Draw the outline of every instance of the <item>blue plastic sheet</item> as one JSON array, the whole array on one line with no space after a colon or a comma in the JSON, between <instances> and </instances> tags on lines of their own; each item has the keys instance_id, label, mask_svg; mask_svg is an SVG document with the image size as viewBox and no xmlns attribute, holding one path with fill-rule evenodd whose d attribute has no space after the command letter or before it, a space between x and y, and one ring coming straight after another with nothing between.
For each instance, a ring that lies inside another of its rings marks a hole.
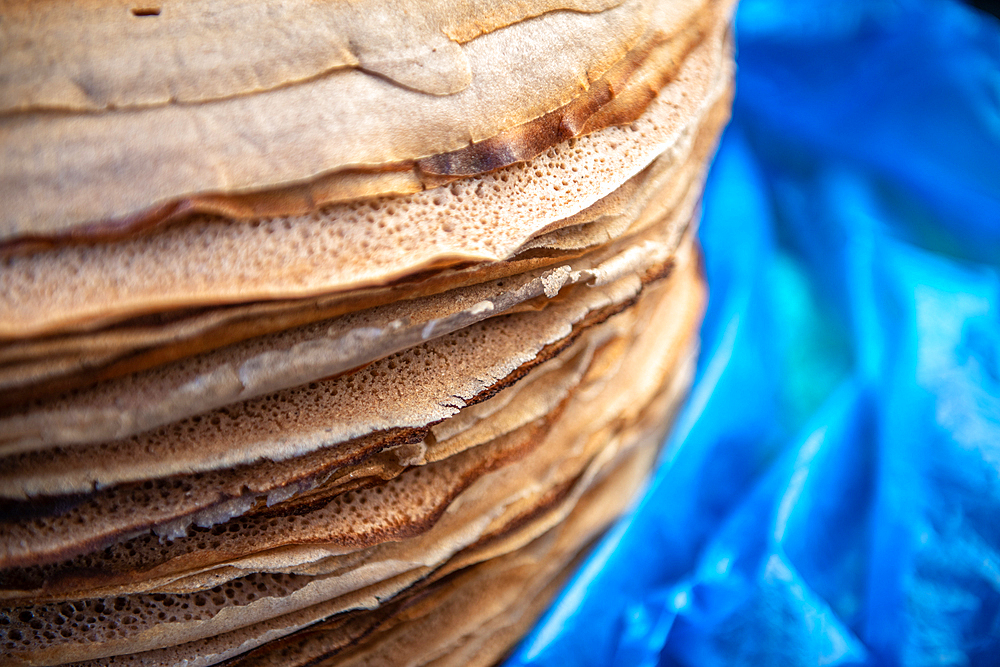
<instances>
[{"instance_id":1,"label":"blue plastic sheet","mask_svg":"<svg viewBox=\"0 0 1000 667\"><path fill-rule=\"evenodd\" d=\"M651 486L637 508L604 539L545 618L509 660L509 666L614 665L1000 665L1000 21L954 1L743 0L737 22L739 75L733 123L726 132L707 188L701 232L711 293L697 383Z\"/></svg>"}]
</instances>

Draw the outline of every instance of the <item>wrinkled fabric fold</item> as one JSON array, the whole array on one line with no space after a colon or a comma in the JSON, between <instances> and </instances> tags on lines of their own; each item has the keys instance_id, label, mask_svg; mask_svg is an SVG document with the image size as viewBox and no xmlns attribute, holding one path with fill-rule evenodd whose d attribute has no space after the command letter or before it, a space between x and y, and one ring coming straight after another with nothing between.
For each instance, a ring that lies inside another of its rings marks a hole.
<instances>
[{"instance_id":1,"label":"wrinkled fabric fold","mask_svg":"<svg viewBox=\"0 0 1000 667\"><path fill-rule=\"evenodd\" d=\"M645 498L598 547L542 622L509 660L507 665L994 665L1000 650L1000 222L1000 21L959 3L938 1L802 3L743 0L737 20L739 74L733 123L725 135L706 190L702 239L711 294L696 385Z\"/></svg>"}]
</instances>

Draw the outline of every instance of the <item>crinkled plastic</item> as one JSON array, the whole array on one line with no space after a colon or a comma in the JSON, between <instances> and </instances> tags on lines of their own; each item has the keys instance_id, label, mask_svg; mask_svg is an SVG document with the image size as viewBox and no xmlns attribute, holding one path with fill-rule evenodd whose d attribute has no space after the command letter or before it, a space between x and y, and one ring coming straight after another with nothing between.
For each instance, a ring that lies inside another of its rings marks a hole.
<instances>
[{"instance_id":1,"label":"crinkled plastic","mask_svg":"<svg viewBox=\"0 0 1000 667\"><path fill-rule=\"evenodd\" d=\"M743 0L737 21L739 75L734 119L722 142L706 192L701 235L711 293L698 380L654 480L638 507L602 541L551 610L508 661L508 666L1000 665L1000 21L959 3L928 0Z\"/></svg>"}]
</instances>

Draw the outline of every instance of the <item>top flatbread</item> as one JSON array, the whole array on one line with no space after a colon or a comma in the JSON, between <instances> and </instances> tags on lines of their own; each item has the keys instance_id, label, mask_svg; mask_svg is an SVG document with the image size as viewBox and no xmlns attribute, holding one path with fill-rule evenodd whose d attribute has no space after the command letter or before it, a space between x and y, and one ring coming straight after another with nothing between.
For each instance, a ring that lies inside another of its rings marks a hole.
<instances>
[{"instance_id":1,"label":"top flatbread","mask_svg":"<svg viewBox=\"0 0 1000 667\"><path fill-rule=\"evenodd\" d=\"M0 240L57 233L80 224L122 219L178 197L204 192L231 193L290 185L349 167L384 166L463 148L567 104L626 55L647 28L650 0L627 0L620 6L599 13L550 12L480 36L460 47L471 71L468 85L452 95L437 96L415 91L356 69L340 69L295 85L197 104L177 104L94 113L26 113L0 117L0 193L6 204L0 215Z\"/></svg>"},{"instance_id":2,"label":"top flatbread","mask_svg":"<svg viewBox=\"0 0 1000 667\"><path fill-rule=\"evenodd\" d=\"M335 70L355 68L386 79L402 87L434 95L449 95L463 90L472 82L468 60L460 46L479 36L535 16L562 9L588 13L604 11L621 4L622 0L529 0L525 2L392 0L317 3L305 0L262 3L256 0L233 0L211 4L193 0L173 0L143 9L133 2L73 0L54 3L4 2L1 29L5 57L0 63L0 113L41 109L95 111L210 101L250 94L304 81Z\"/></svg>"},{"instance_id":3,"label":"top flatbread","mask_svg":"<svg viewBox=\"0 0 1000 667\"><path fill-rule=\"evenodd\" d=\"M418 271L474 261L495 261L507 258L532 236L542 233L614 191L671 146L725 94L731 75L720 30L688 56L677 78L665 87L643 116L629 127L610 127L572 142L566 142L532 161L414 195L330 207L315 215L263 220L244 225L205 217L149 236L91 247L69 246L26 257L17 256L0 259L0 281L6 288L0 299L0 337L20 338L99 318L110 320L177 307L297 297L357 289L399 280Z\"/></svg>"}]
</instances>

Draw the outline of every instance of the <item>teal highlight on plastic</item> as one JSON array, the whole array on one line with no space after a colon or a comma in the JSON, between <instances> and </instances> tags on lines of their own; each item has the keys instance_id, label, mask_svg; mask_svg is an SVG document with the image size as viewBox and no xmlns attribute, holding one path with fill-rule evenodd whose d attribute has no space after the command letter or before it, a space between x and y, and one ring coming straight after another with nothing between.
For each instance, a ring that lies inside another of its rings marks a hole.
<instances>
[{"instance_id":1,"label":"teal highlight on plastic","mask_svg":"<svg viewBox=\"0 0 1000 667\"><path fill-rule=\"evenodd\" d=\"M506 664L513 666L967 665L1000 666L1000 21L960 3L941 0L743 0L737 18L739 74L733 121L725 135L706 190L701 236L711 293L696 384L648 491L637 507L604 538L553 607Z\"/></svg>"}]
</instances>

